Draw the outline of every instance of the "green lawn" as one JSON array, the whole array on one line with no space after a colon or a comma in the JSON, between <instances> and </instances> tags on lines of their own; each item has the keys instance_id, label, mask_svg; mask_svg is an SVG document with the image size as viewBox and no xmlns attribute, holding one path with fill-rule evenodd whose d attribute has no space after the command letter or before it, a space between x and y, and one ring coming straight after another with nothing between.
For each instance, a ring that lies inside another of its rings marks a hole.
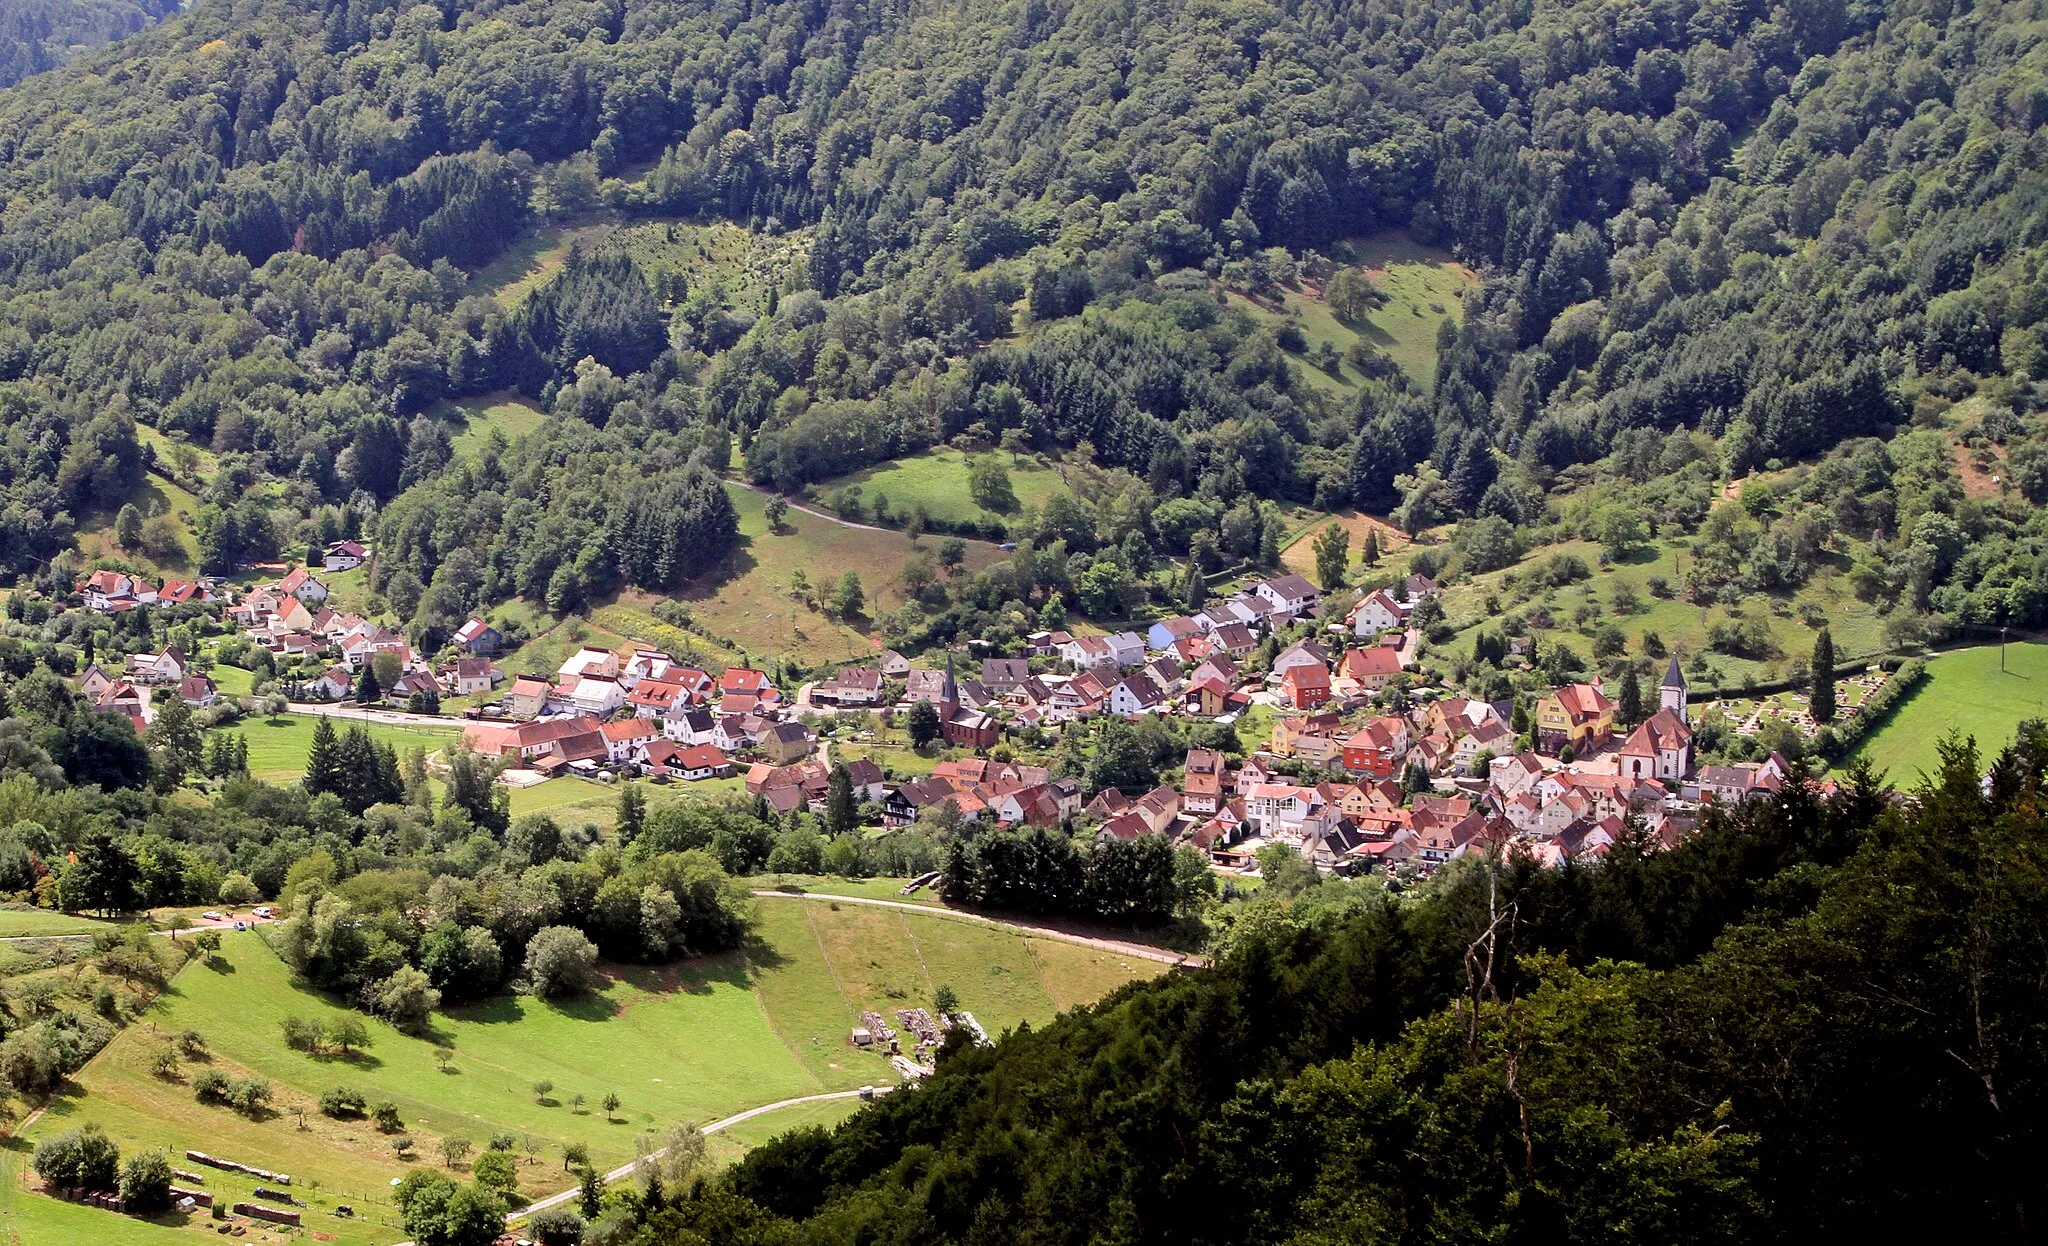
<instances>
[{"instance_id":1,"label":"green lawn","mask_svg":"<svg viewBox=\"0 0 2048 1246\"><path fill-rule=\"evenodd\" d=\"M0 938L7 938L86 934L109 928L114 923L81 916L22 906L0 905Z\"/></svg>"},{"instance_id":2,"label":"green lawn","mask_svg":"<svg viewBox=\"0 0 2048 1246\"><path fill-rule=\"evenodd\" d=\"M484 446L492 432L502 433L509 443L541 426L547 415L535 404L518 394L501 391L458 402L445 402L436 412L462 423L462 431L453 438L453 449L458 456L476 452Z\"/></svg>"},{"instance_id":3,"label":"green lawn","mask_svg":"<svg viewBox=\"0 0 2048 1246\"><path fill-rule=\"evenodd\" d=\"M1867 738L1856 754L1887 774L1894 785L1908 788L1939 765L1937 744L1951 733L1974 737L1983 765L2010 741L2015 726L2026 718L2048 718L2048 645L2012 644L2005 648L2005 671L2000 671L2000 651L1997 645L1942 654L1927 661L1927 678L1897 706L1887 723L1874 735Z\"/></svg>"},{"instance_id":4,"label":"green lawn","mask_svg":"<svg viewBox=\"0 0 2048 1246\"><path fill-rule=\"evenodd\" d=\"M891 516L922 509L931 519L947 524L984 520L992 515L973 500L969 487L969 456L952 447L941 447L821 484L816 492L826 498L842 487L859 486L864 504L871 507L878 497L885 497ZM1012 488L1021 509L1039 509L1055 494L1068 491L1057 470L1034 456L993 451L1009 470Z\"/></svg>"},{"instance_id":5,"label":"green lawn","mask_svg":"<svg viewBox=\"0 0 2048 1246\"><path fill-rule=\"evenodd\" d=\"M331 1019L342 1010L298 984L254 933L228 936L218 961L188 966L144 1019L124 1031L28 1133L28 1142L86 1121L100 1122L123 1147L197 1148L292 1175L307 1208L307 1230L353 1246L383 1246L403 1236L388 1198L390 1179L414 1166L437 1165L439 1139L458 1135L479 1144L500 1131L531 1139L540 1163L521 1168L523 1192L538 1195L568 1186L559 1158L562 1142L584 1141L601 1168L627 1160L637 1135L680 1121L705 1121L775 1100L896 1080L884 1061L847 1044L860 1010L928 1006L936 985L948 982L991 1032L1033 1022L1159 970L1155 964L943 917L802 900L763 900L757 946L748 951L658 968L613 968L601 993L559 1005L517 995L436 1015L427 1037L411 1037L371 1019L372 1045L352 1058L313 1057L286 1048L278 1035L285 1016ZM277 1114L255 1120L195 1102L188 1084L194 1065L167 1082L148 1067L162 1032L190 1028L206 1036L215 1068L267 1077L275 1085ZM337 1083L397 1104L420 1153L403 1162L372 1126L307 1113L303 1131L293 1110ZM91 1220L5 1180L0 1185L0 1222L25 1242L80 1240ZM717 1150L722 1156L794 1125L837 1121L854 1103L791 1109L751 1121ZM95 1212L116 1243L165 1241L170 1232ZM209 1171L207 1189L244 1198L255 1182ZM615 1122L593 1105L609 1091L624 1100ZM434 1044L454 1047L450 1072L436 1068ZM555 1083L545 1103L531 1089L540 1078ZM344 1202L355 1206L353 1220L332 1214Z\"/></svg>"},{"instance_id":6,"label":"green lawn","mask_svg":"<svg viewBox=\"0 0 2048 1246\"><path fill-rule=\"evenodd\" d=\"M272 782L289 781L303 776L317 718L309 714L288 714L279 718L250 717L225 730L245 735L249 745L249 766L252 777ZM369 723L368 728L374 741L391 743L401 754L422 744L432 753L459 736L461 727L452 723L443 729ZM344 732L362 722L342 716L333 720L337 732Z\"/></svg>"}]
</instances>

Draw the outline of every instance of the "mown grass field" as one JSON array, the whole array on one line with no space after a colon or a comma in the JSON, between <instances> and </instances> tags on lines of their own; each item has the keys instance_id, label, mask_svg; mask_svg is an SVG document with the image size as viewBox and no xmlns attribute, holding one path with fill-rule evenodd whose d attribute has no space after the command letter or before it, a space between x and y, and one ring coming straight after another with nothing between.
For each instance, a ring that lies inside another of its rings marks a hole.
<instances>
[{"instance_id":1,"label":"mown grass field","mask_svg":"<svg viewBox=\"0 0 2048 1246\"><path fill-rule=\"evenodd\" d=\"M871 508L877 498L886 498L890 515L921 510L932 519L947 524L984 520L992 515L973 500L969 486L970 456L952 447L941 447L823 483L817 489L818 497L827 497L842 488L859 486L863 503ZM993 450L1007 468L1020 509L995 518L1014 516L1022 510L1041 508L1055 494L1067 491L1057 470L1033 455L1017 455Z\"/></svg>"},{"instance_id":2,"label":"mown grass field","mask_svg":"<svg viewBox=\"0 0 2048 1246\"><path fill-rule=\"evenodd\" d=\"M861 1010L929 1005L934 987L947 982L992 1033L1051 1015L1160 969L1155 964L952 919L818 901L763 900L755 948L669 967L612 968L600 993L555 1004L516 995L436 1015L426 1035L413 1037L371 1020L372 1045L352 1058L307 1055L284 1047L279 1026L286 1015L330 1019L342 1012L331 1000L299 986L256 934L229 935L217 961L190 964L144 1019L123 1032L15 1147L15 1179L0 1181L0 1228L26 1243L84 1240L155 1244L208 1230L207 1224L176 1231L27 1194L19 1178L21 1157L34 1140L90 1120L102 1124L127 1152L145 1146L192 1147L293 1175L295 1192L308 1201L307 1230L348 1246L383 1246L404 1236L388 1198L390 1179L414 1167L440 1165L439 1139L458 1135L480 1145L495 1133L514 1133L539 1161L520 1168L522 1193L536 1196L569 1186L560 1158L563 1142L585 1141L600 1168L630 1159L635 1137L680 1121L703 1122L777 1099L895 1081L883 1060L846 1043ZM189 1062L171 1082L152 1073L149 1060L166 1034L189 1028L206 1036L214 1068L270 1078L276 1089L275 1112L259 1120L195 1102ZM418 1150L405 1162L367 1122L330 1120L312 1109L319 1092L338 1083L397 1104ZM836 1122L858 1103L847 1101L789 1109L738 1126L714 1153L725 1157L793 1125ZM207 1189L246 1198L255 1181L208 1170ZM596 1104L609 1091L624 1100L614 1121ZM455 1051L448 1073L435 1065L437 1043ZM543 1078L555 1084L544 1100L532 1087ZM337 1203L353 1204L354 1218L333 1215ZM303 1130L293 1107L307 1107Z\"/></svg>"},{"instance_id":3,"label":"mown grass field","mask_svg":"<svg viewBox=\"0 0 2048 1246\"><path fill-rule=\"evenodd\" d=\"M89 934L112 927L117 923L87 917L24 906L0 905L0 938L15 938L66 935Z\"/></svg>"},{"instance_id":4,"label":"mown grass field","mask_svg":"<svg viewBox=\"0 0 2048 1246\"><path fill-rule=\"evenodd\" d=\"M2048 645L2012 643L2005 648L2005 670L2000 670L2000 650L1996 645L1950 652L1928 659L1926 679L1898 705L1879 732L1866 738L1855 754L1888 775L1893 785L1908 789L1939 766L1938 744L1951 733L1974 737L1982 766L2009 742L2018 723L2029 718L2048 718Z\"/></svg>"},{"instance_id":5,"label":"mown grass field","mask_svg":"<svg viewBox=\"0 0 2048 1246\"><path fill-rule=\"evenodd\" d=\"M287 782L303 777L317 717L309 714L288 714L278 718L250 717L224 730L246 736L249 747L249 769L252 777L272 782ZM425 746L430 753L443 747L460 735L460 726L453 723L444 728L397 726L371 722L366 724L374 741L390 743L402 754L415 747ZM337 732L345 732L362 721L342 715L333 720Z\"/></svg>"}]
</instances>

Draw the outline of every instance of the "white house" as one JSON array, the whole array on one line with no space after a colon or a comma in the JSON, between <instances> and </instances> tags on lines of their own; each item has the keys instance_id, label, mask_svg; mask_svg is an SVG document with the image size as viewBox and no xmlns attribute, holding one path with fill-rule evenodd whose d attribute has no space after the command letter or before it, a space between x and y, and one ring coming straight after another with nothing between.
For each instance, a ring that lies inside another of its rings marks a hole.
<instances>
[{"instance_id":1,"label":"white house","mask_svg":"<svg viewBox=\"0 0 2048 1246\"><path fill-rule=\"evenodd\" d=\"M1363 638L1373 638L1386 631L1401 627L1407 616L1407 609L1384 590L1376 590L1360 600L1353 608L1347 618L1354 635Z\"/></svg>"},{"instance_id":2,"label":"white house","mask_svg":"<svg viewBox=\"0 0 2048 1246\"><path fill-rule=\"evenodd\" d=\"M351 540L341 540L326 546L323 562L323 569L330 572L345 572L361 566L368 558L368 551L363 545Z\"/></svg>"},{"instance_id":3,"label":"white house","mask_svg":"<svg viewBox=\"0 0 2048 1246\"><path fill-rule=\"evenodd\" d=\"M1288 574L1250 585L1249 590L1270 604L1275 612L1296 616L1312 609L1319 600L1319 592L1305 578L1297 574Z\"/></svg>"},{"instance_id":4,"label":"white house","mask_svg":"<svg viewBox=\"0 0 2048 1246\"><path fill-rule=\"evenodd\" d=\"M568 688L566 705L576 712L600 718L607 717L625 703L626 692L617 679L603 676L588 675L577 678Z\"/></svg>"},{"instance_id":5,"label":"white house","mask_svg":"<svg viewBox=\"0 0 2048 1246\"><path fill-rule=\"evenodd\" d=\"M1165 702L1166 696L1149 674L1144 671L1137 671L1130 674L1110 688L1108 696L1108 707L1111 713L1125 715L1157 712Z\"/></svg>"},{"instance_id":6,"label":"white house","mask_svg":"<svg viewBox=\"0 0 2048 1246\"><path fill-rule=\"evenodd\" d=\"M695 708L673 711L662 716L662 733L668 739L687 746L711 745L717 734L717 719L708 709Z\"/></svg>"},{"instance_id":7,"label":"white house","mask_svg":"<svg viewBox=\"0 0 2048 1246\"><path fill-rule=\"evenodd\" d=\"M616 679L620 672L620 662L617 654L605 649L593 647L583 647L563 662L557 672L557 682L563 682L585 676L591 676Z\"/></svg>"},{"instance_id":8,"label":"white house","mask_svg":"<svg viewBox=\"0 0 2048 1246\"><path fill-rule=\"evenodd\" d=\"M1141 665L1146 661L1146 640L1135 632L1121 631L1105 638L1110 650L1111 658L1118 667L1129 667Z\"/></svg>"}]
</instances>

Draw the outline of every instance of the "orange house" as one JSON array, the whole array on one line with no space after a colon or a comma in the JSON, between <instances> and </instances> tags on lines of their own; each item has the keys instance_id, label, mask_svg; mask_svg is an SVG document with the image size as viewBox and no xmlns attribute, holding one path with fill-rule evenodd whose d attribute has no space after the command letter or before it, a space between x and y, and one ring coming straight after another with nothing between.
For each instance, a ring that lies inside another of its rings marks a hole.
<instances>
[{"instance_id":1,"label":"orange house","mask_svg":"<svg viewBox=\"0 0 2048 1246\"><path fill-rule=\"evenodd\" d=\"M1329 670L1322 663L1306 663L1288 667L1281 681L1283 695L1289 705L1296 709L1313 709L1326 703L1331 696Z\"/></svg>"}]
</instances>

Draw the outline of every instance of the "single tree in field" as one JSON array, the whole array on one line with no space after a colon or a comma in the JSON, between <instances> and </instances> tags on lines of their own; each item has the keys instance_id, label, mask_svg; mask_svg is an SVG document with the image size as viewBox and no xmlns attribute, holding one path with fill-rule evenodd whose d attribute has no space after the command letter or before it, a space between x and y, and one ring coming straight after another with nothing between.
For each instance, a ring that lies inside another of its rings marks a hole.
<instances>
[{"instance_id":1,"label":"single tree in field","mask_svg":"<svg viewBox=\"0 0 2048 1246\"><path fill-rule=\"evenodd\" d=\"M569 1101L573 1114L583 1114L586 1097L583 1093L579 1092L572 1095Z\"/></svg>"},{"instance_id":2,"label":"single tree in field","mask_svg":"<svg viewBox=\"0 0 2048 1246\"><path fill-rule=\"evenodd\" d=\"M957 1010L959 1005L957 994L951 984L939 984L935 990L933 996L933 1010L940 1013L951 1013Z\"/></svg>"},{"instance_id":3,"label":"single tree in field","mask_svg":"<svg viewBox=\"0 0 2048 1246\"><path fill-rule=\"evenodd\" d=\"M370 1047L371 1040L368 1030L360 1019L352 1015L345 1015L333 1021L328 1028L328 1036L345 1057L353 1054L355 1050Z\"/></svg>"},{"instance_id":4,"label":"single tree in field","mask_svg":"<svg viewBox=\"0 0 2048 1246\"><path fill-rule=\"evenodd\" d=\"M621 786L615 822L615 836L621 845L630 845L644 828L646 815L646 794L638 784L629 783Z\"/></svg>"},{"instance_id":5,"label":"single tree in field","mask_svg":"<svg viewBox=\"0 0 2048 1246\"><path fill-rule=\"evenodd\" d=\"M445 1074L449 1072L455 1053L452 1047L442 1045L435 1048L435 1058L439 1071Z\"/></svg>"},{"instance_id":6,"label":"single tree in field","mask_svg":"<svg viewBox=\"0 0 2048 1246\"><path fill-rule=\"evenodd\" d=\"M1376 527L1369 526L1361 554L1361 563L1367 567L1373 567L1377 565L1381 552L1379 540Z\"/></svg>"},{"instance_id":7,"label":"single tree in field","mask_svg":"<svg viewBox=\"0 0 2048 1246\"><path fill-rule=\"evenodd\" d=\"M787 499L779 494L769 496L764 508L764 517L771 532L779 532L790 508Z\"/></svg>"},{"instance_id":8,"label":"single tree in field","mask_svg":"<svg viewBox=\"0 0 2048 1246\"><path fill-rule=\"evenodd\" d=\"M835 595L834 604L835 612L843 619L851 619L860 614L865 606L864 590L861 579L857 571L849 569L841 580Z\"/></svg>"},{"instance_id":9,"label":"single tree in field","mask_svg":"<svg viewBox=\"0 0 2048 1246\"><path fill-rule=\"evenodd\" d=\"M543 1079L533 1082L532 1089L538 1102L545 1104L554 1087L554 1083L549 1080Z\"/></svg>"},{"instance_id":10,"label":"single tree in field","mask_svg":"<svg viewBox=\"0 0 2048 1246\"><path fill-rule=\"evenodd\" d=\"M441 1142L440 1149L445 1165L451 1169L457 1166L471 1150L471 1144L468 1139L459 1137L446 1137Z\"/></svg>"},{"instance_id":11,"label":"single tree in field","mask_svg":"<svg viewBox=\"0 0 2048 1246\"><path fill-rule=\"evenodd\" d=\"M619 1095L615 1092L607 1092L601 1101L602 1106L608 1121L613 1119L621 1103Z\"/></svg>"},{"instance_id":12,"label":"single tree in field","mask_svg":"<svg viewBox=\"0 0 2048 1246\"><path fill-rule=\"evenodd\" d=\"M1332 522L1314 539L1313 548L1319 582L1325 590L1334 590L1343 584L1348 561L1349 535L1339 524Z\"/></svg>"},{"instance_id":13,"label":"single tree in field","mask_svg":"<svg viewBox=\"0 0 2048 1246\"><path fill-rule=\"evenodd\" d=\"M587 1167L589 1163L589 1153L587 1144L579 1141L563 1144L564 1171L568 1172L577 1167Z\"/></svg>"},{"instance_id":14,"label":"single tree in field","mask_svg":"<svg viewBox=\"0 0 2048 1246\"><path fill-rule=\"evenodd\" d=\"M1823 627L1816 637L1811 660L1812 688L1810 702L1811 716L1816 723L1828 723L1834 720L1837 708L1834 681L1835 655L1830 629Z\"/></svg>"}]
</instances>

